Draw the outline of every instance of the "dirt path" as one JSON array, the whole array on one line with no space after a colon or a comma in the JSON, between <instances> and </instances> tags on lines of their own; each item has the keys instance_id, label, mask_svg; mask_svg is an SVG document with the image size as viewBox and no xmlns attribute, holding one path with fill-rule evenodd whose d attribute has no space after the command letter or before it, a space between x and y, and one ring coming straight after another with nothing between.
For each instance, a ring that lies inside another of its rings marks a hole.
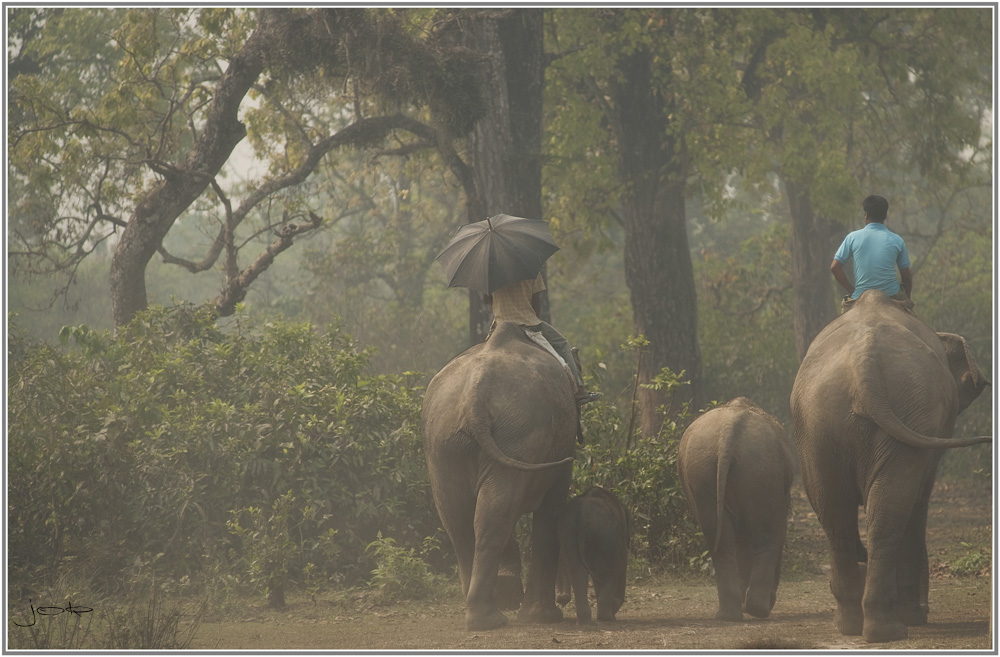
<instances>
[{"instance_id":1,"label":"dirt path","mask_svg":"<svg viewBox=\"0 0 1000 657\"><path fill-rule=\"evenodd\" d=\"M952 576L945 564L970 551L965 543L990 544L994 508L988 492L939 488L933 495L929 521L928 544L932 570L929 624L910 628L909 639L888 644L868 645L861 638L839 635L833 624L834 602L825 572L795 573L782 580L771 619L732 623L713 620L718 599L711 579L646 581L629 587L617 623L577 627L572 602L567 608L564 622L554 625L527 625L512 619L507 627L488 632L466 632L461 599L454 597L431 603L408 603L382 607L368 603L325 600L293 601L284 613L249 607L243 618L204 621L191 647L197 649L242 650L449 650L453 651L574 650L738 650L742 649L835 650L993 650L993 585L991 576ZM801 491L794 492L792 536L799 549L818 551L818 562L825 562L825 541Z\"/></svg>"}]
</instances>

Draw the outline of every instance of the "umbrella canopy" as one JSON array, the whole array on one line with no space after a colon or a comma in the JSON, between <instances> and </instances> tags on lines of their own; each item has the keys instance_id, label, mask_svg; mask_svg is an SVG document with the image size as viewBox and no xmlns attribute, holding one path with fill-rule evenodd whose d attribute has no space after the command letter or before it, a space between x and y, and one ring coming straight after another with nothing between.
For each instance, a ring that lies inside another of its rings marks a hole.
<instances>
[{"instance_id":1,"label":"umbrella canopy","mask_svg":"<svg viewBox=\"0 0 1000 657\"><path fill-rule=\"evenodd\" d=\"M467 287L489 294L512 282L535 278L549 256L559 249L552 237L546 222L500 214L486 220L462 226L436 259L444 268L449 286Z\"/></svg>"}]
</instances>

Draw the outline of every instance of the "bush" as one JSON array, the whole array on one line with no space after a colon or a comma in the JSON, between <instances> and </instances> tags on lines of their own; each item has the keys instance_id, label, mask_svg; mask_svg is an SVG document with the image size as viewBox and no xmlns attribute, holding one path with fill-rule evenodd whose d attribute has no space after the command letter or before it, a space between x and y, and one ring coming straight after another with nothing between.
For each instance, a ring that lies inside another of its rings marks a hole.
<instances>
[{"instance_id":1,"label":"bush","mask_svg":"<svg viewBox=\"0 0 1000 657\"><path fill-rule=\"evenodd\" d=\"M406 548L398 545L394 539L382 536L381 531L367 549L375 558L377 566L371 571L370 587L376 589L384 602L392 602L409 599L422 599L428 597L434 590L437 577L430 572L426 558L430 552L439 549L437 542L432 536L425 539L419 552L414 548Z\"/></svg>"},{"instance_id":2,"label":"bush","mask_svg":"<svg viewBox=\"0 0 1000 657\"><path fill-rule=\"evenodd\" d=\"M968 552L954 561L950 567L950 572L956 575L963 576L990 576L992 560L989 547L976 547L968 543L963 542L962 546L968 550Z\"/></svg>"},{"instance_id":3,"label":"bush","mask_svg":"<svg viewBox=\"0 0 1000 657\"><path fill-rule=\"evenodd\" d=\"M234 567L239 581L258 589L268 587L273 573L294 581L363 583L373 564L365 549L381 531L410 546L438 530L418 435L420 394L404 376L366 376L369 351L357 348L336 326L321 332L308 325L275 320L257 326L239 314L229 327L219 328L209 309L181 306L149 309L114 336L80 327L63 329L61 347L34 342L15 328L8 341L9 569L12 585L37 578L52 582L67 568L84 569L110 590L126 580L125 568L137 561L154 563L161 575L174 578L211 573L230 582Z\"/></svg>"},{"instance_id":4,"label":"bush","mask_svg":"<svg viewBox=\"0 0 1000 657\"><path fill-rule=\"evenodd\" d=\"M693 419L687 411L666 422L657 436L641 437L625 411L613 405L593 404L586 407L582 418L586 443L579 448L574 464L573 486L575 494L584 492L591 486L600 486L614 493L632 515L634 531L630 549L635 560L656 567L681 570L698 569L697 557L703 553L704 547L699 528L690 517L677 472L677 453L682 432ZM678 376L666 369L656 379L668 385L683 385Z\"/></svg>"},{"instance_id":5,"label":"bush","mask_svg":"<svg viewBox=\"0 0 1000 657\"><path fill-rule=\"evenodd\" d=\"M368 376L369 350L359 348L336 325L319 332L309 325L273 319L256 323L240 314L221 328L210 309L179 306L150 309L114 335L81 327L64 328L59 346L34 342L15 328L9 337L8 531L10 591L50 585L66 573L85 574L107 596L125 588L139 566L161 581L193 590L189 582L201 582L214 607L224 606L226 596L260 593L280 608L286 587L303 587L314 593L326 586L375 586L388 596L423 595L418 587L435 573L452 573L455 563L451 549L430 550L425 543L440 534L419 435L421 390L411 383L418 374ZM649 564L683 565L703 550L686 512L676 475L676 453L682 420L668 423L658 437L623 442L624 414L612 405L589 406L583 415L588 439L574 468L578 489L597 483L617 493L635 516L637 556ZM662 377L671 386L677 377Z\"/></svg>"}]
</instances>

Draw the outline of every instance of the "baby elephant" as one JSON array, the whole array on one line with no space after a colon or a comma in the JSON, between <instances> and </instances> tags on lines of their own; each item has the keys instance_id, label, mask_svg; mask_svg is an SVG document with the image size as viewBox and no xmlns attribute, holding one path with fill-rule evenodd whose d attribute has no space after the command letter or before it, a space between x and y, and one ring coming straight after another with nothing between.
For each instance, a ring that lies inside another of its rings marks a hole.
<instances>
[{"instance_id":1,"label":"baby elephant","mask_svg":"<svg viewBox=\"0 0 1000 657\"><path fill-rule=\"evenodd\" d=\"M767 618L775 604L790 505L790 489L793 477L793 457L786 433L781 424L747 398L740 397L703 414L684 431L679 447L678 466L680 479L688 504L707 540L716 575L719 603L716 619L742 621L744 611L757 618Z\"/></svg>"},{"instance_id":2,"label":"baby elephant","mask_svg":"<svg viewBox=\"0 0 1000 657\"><path fill-rule=\"evenodd\" d=\"M570 583L574 594L578 624L586 624L592 621L591 611L588 599L588 577L592 579L597 599L597 617L599 621L613 621L624 600L625 594L628 545L632 530L631 517L628 511L613 494L602 488L595 486L568 502L558 524L560 554L557 583L557 602L564 606L570 599Z\"/></svg>"}]
</instances>

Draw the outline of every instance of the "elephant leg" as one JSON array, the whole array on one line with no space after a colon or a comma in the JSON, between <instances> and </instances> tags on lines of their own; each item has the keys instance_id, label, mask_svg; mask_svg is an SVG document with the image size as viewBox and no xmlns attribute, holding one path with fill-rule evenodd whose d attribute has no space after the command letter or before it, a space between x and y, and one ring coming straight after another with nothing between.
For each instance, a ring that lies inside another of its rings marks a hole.
<instances>
[{"instance_id":1,"label":"elephant leg","mask_svg":"<svg viewBox=\"0 0 1000 657\"><path fill-rule=\"evenodd\" d=\"M736 539L731 522L727 519L719 529L723 534L718 550L712 550L711 556L715 572L719 605L716 618L720 620L733 621L743 621L743 609L744 589L739 570L738 559L739 548L736 544ZM704 532L710 545L714 546L716 541L714 533Z\"/></svg>"},{"instance_id":2,"label":"elephant leg","mask_svg":"<svg viewBox=\"0 0 1000 657\"><path fill-rule=\"evenodd\" d=\"M496 589L496 600L499 608L503 610L517 610L522 602L524 593L522 582L522 574L520 549L513 531L501 556Z\"/></svg>"},{"instance_id":3,"label":"elephant leg","mask_svg":"<svg viewBox=\"0 0 1000 657\"><path fill-rule=\"evenodd\" d=\"M569 572L569 568L564 557L560 555L560 559L557 571L556 592L556 601L558 605L565 606L572 598L572 586ZM562 542L560 548L562 551Z\"/></svg>"},{"instance_id":4,"label":"elephant leg","mask_svg":"<svg viewBox=\"0 0 1000 657\"><path fill-rule=\"evenodd\" d=\"M532 522L532 547L531 562L529 566L524 600L518 614L518 619L529 622L552 623L561 621L563 617L562 611L555 605L555 581L558 565L559 547L556 529L556 519L551 513L547 512L543 506L533 513Z\"/></svg>"},{"instance_id":5,"label":"elephant leg","mask_svg":"<svg viewBox=\"0 0 1000 657\"><path fill-rule=\"evenodd\" d=\"M906 626L898 620L895 608L897 588L897 576L902 542L915 500L919 492L920 482L895 480L891 482L878 482L870 488L866 516L868 525L869 549L866 580L862 603L864 612L863 638L869 642L881 642L905 639L908 634Z\"/></svg>"},{"instance_id":6,"label":"elephant leg","mask_svg":"<svg viewBox=\"0 0 1000 657\"><path fill-rule=\"evenodd\" d=\"M929 562L926 544L926 524L930 493L933 486L932 476L921 489L920 494L912 511L903 536L897 568L897 589L896 610L899 620L907 625L926 625L928 616Z\"/></svg>"},{"instance_id":7,"label":"elephant leg","mask_svg":"<svg viewBox=\"0 0 1000 657\"><path fill-rule=\"evenodd\" d=\"M435 501L443 527L448 535L456 554L459 570L460 579L464 597L468 596L475 552L475 544L476 540L474 524L475 510L475 498L454 495L450 496L436 496Z\"/></svg>"},{"instance_id":8,"label":"elephant leg","mask_svg":"<svg viewBox=\"0 0 1000 657\"><path fill-rule=\"evenodd\" d=\"M591 622L591 612L587 596L588 592L589 574L580 554L579 541L580 524L578 516L574 513L567 513L559 520L559 558L557 584L557 603L565 605L572 595L575 600L577 623L586 624Z\"/></svg>"},{"instance_id":9,"label":"elephant leg","mask_svg":"<svg viewBox=\"0 0 1000 657\"><path fill-rule=\"evenodd\" d=\"M747 613L757 618L767 618L770 614L776 599L776 578L780 568L780 547L777 551L773 545L764 545L756 548L754 552L754 559L750 582L747 592L745 605Z\"/></svg>"},{"instance_id":10,"label":"elephant leg","mask_svg":"<svg viewBox=\"0 0 1000 657\"><path fill-rule=\"evenodd\" d=\"M592 623L592 612L589 604L588 595L589 575L587 570L582 561L577 560L577 562L571 569L571 579L576 611L577 623L583 625ZM598 583L595 580L595 591Z\"/></svg>"},{"instance_id":11,"label":"elephant leg","mask_svg":"<svg viewBox=\"0 0 1000 657\"><path fill-rule=\"evenodd\" d=\"M752 533L751 540L753 556L752 570L746 596L745 608L748 613L757 618L764 618L768 617L776 601L776 592L780 578L782 554L787 528L787 519L782 513L751 528Z\"/></svg>"},{"instance_id":12,"label":"elephant leg","mask_svg":"<svg viewBox=\"0 0 1000 657\"><path fill-rule=\"evenodd\" d=\"M532 536L531 561L528 569L524 600L517 619L530 622L551 623L560 622L563 617L562 611L555 605L555 582L559 557L558 518L565 504L565 495L572 471L567 468L560 476L560 480L547 495L540 507L532 513Z\"/></svg>"},{"instance_id":13,"label":"elephant leg","mask_svg":"<svg viewBox=\"0 0 1000 657\"><path fill-rule=\"evenodd\" d=\"M597 599L597 621L608 622L616 620L615 616L623 601L624 597L622 593L619 593L619 589L616 576L608 572L604 572L600 579L600 583L598 583L598 579L594 579L595 594Z\"/></svg>"},{"instance_id":14,"label":"elephant leg","mask_svg":"<svg viewBox=\"0 0 1000 657\"><path fill-rule=\"evenodd\" d=\"M625 597L627 562L627 546L621 545L613 558L601 568L600 577L601 585L599 591L597 583L598 577L594 575L598 611L597 615L598 621L616 621L616 614L623 604Z\"/></svg>"},{"instance_id":15,"label":"elephant leg","mask_svg":"<svg viewBox=\"0 0 1000 657\"><path fill-rule=\"evenodd\" d=\"M499 609L496 603L495 592L501 555L507 547L517 519L511 516L509 501L500 498L493 492L488 494L481 492L476 506L475 517L475 554L471 574L469 590L466 599L466 622L468 630L488 630L507 624L507 618Z\"/></svg>"},{"instance_id":16,"label":"elephant leg","mask_svg":"<svg viewBox=\"0 0 1000 657\"><path fill-rule=\"evenodd\" d=\"M864 621L862 598L865 585L858 564L861 556L857 550L861 545L858 523L858 507L852 495L835 480L828 479L813 485L806 479L807 489L810 500L829 542L831 554L831 574L830 587L836 601L835 624L842 634L854 636L862 634ZM816 495L816 490L824 490L823 496Z\"/></svg>"},{"instance_id":17,"label":"elephant leg","mask_svg":"<svg viewBox=\"0 0 1000 657\"><path fill-rule=\"evenodd\" d=\"M737 568L739 575L739 581L744 610L746 606L746 598L750 585L754 562L754 551L750 538L746 533L742 531L737 534L736 549Z\"/></svg>"}]
</instances>

